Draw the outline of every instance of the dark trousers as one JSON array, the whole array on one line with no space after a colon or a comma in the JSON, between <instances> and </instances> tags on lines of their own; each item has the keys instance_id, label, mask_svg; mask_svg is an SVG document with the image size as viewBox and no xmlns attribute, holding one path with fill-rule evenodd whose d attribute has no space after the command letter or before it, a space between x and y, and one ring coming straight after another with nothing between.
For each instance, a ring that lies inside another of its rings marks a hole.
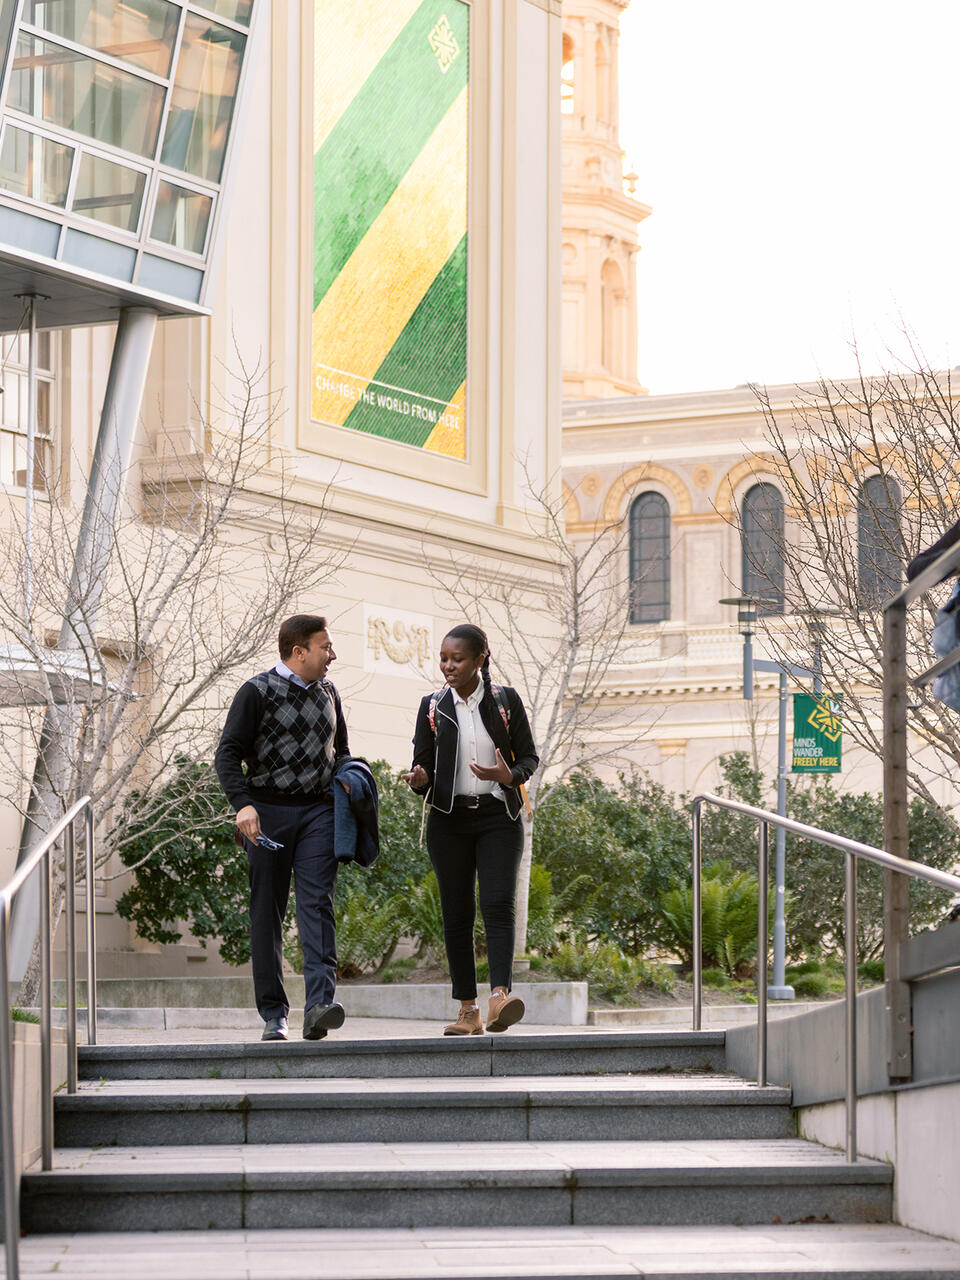
<instances>
[{"instance_id":1,"label":"dark trousers","mask_svg":"<svg viewBox=\"0 0 960 1280\"><path fill-rule=\"evenodd\" d=\"M337 966L334 909L337 862L334 856L334 809L332 800L304 806L283 806L256 801L262 832L285 847L271 851L245 840L249 867L252 965L257 1010L265 1020L288 1015L289 1004L282 980L283 925L288 903L292 875L295 887L297 923L304 959L305 1009L334 1002Z\"/></svg>"},{"instance_id":2,"label":"dark trousers","mask_svg":"<svg viewBox=\"0 0 960 1280\"><path fill-rule=\"evenodd\" d=\"M517 876L523 849L522 822L510 820L502 800L489 796L475 809L455 809L448 815L431 808L428 819L426 836L428 853L438 881L443 919L445 947L452 980L453 997L464 1001L477 996L474 948L475 886L485 928L491 987L511 987L515 931L515 905Z\"/></svg>"}]
</instances>

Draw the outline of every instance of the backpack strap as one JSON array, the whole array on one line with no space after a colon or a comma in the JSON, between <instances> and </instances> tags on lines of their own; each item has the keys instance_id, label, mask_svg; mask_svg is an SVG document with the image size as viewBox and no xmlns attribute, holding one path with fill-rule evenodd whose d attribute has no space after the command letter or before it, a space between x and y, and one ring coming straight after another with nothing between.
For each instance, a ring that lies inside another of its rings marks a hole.
<instances>
[{"instance_id":1,"label":"backpack strap","mask_svg":"<svg viewBox=\"0 0 960 1280\"><path fill-rule=\"evenodd\" d=\"M435 738L436 734L436 708L440 697L442 696L443 690L439 690L431 694L428 706L428 718L431 731Z\"/></svg>"},{"instance_id":2,"label":"backpack strap","mask_svg":"<svg viewBox=\"0 0 960 1280\"><path fill-rule=\"evenodd\" d=\"M491 685L491 690L504 725L509 732L510 718L510 711L506 700L504 691L502 687L498 685Z\"/></svg>"}]
</instances>

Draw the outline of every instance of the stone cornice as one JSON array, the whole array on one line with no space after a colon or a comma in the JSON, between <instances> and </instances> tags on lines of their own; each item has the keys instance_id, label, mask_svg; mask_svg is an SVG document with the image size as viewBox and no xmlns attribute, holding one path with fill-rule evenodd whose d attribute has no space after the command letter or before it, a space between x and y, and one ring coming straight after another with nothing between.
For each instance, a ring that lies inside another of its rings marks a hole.
<instances>
[{"instance_id":1,"label":"stone cornice","mask_svg":"<svg viewBox=\"0 0 960 1280\"><path fill-rule=\"evenodd\" d=\"M612 188L575 186L564 184L563 191L563 222L566 227L573 221L570 215L577 205L604 206L639 222L647 218L653 212L652 207ZM583 229L595 230L592 222L590 228Z\"/></svg>"}]
</instances>

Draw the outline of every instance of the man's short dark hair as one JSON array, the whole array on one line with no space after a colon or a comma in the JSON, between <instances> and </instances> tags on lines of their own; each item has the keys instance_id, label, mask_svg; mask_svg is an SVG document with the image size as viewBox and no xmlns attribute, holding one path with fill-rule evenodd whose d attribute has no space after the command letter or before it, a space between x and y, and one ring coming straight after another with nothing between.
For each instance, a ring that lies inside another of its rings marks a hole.
<instances>
[{"instance_id":1,"label":"man's short dark hair","mask_svg":"<svg viewBox=\"0 0 960 1280\"><path fill-rule=\"evenodd\" d=\"M278 638L280 660L286 660L292 653L295 646L305 648L309 647L311 637L318 632L326 630L327 624L325 617L315 615L299 614L286 619L281 625Z\"/></svg>"}]
</instances>

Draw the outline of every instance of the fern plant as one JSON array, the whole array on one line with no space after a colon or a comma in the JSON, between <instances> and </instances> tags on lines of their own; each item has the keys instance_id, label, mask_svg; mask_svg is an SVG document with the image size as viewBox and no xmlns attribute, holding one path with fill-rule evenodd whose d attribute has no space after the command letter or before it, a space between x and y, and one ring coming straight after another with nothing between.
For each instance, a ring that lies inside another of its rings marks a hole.
<instances>
[{"instance_id":1,"label":"fern plant","mask_svg":"<svg viewBox=\"0 0 960 1280\"><path fill-rule=\"evenodd\" d=\"M757 944L758 882L755 873L735 870L729 862L719 861L704 868L702 883L702 966L721 969L730 976L743 972L756 957ZM671 941L688 968L693 968L693 887L676 885L659 898L659 914L670 935ZM771 919L774 905L771 900L767 905Z\"/></svg>"}]
</instances>

